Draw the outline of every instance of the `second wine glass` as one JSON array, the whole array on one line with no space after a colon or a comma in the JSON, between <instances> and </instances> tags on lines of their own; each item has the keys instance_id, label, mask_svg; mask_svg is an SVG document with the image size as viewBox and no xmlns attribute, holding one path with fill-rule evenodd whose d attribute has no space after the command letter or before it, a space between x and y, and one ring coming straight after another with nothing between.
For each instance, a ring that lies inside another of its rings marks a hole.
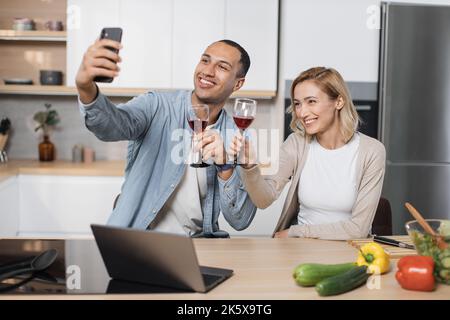
<instances>
[{"instance_id":1,"label":"second wine glass","mask_svg":"<svg viewBox=\"0 0 450 320\"><path fill-rule=\"evenodd\" d=\"M244 98L237 98L235 102L233 110L233 117L234 121L240 132L243 137L246 130L251 124L254 120L256 115L256 107L257 103L255 100ZM234 164L237 165L238 163L237 158L238 160L238 153L234 159Z\"/></svg>"}]
</instances>

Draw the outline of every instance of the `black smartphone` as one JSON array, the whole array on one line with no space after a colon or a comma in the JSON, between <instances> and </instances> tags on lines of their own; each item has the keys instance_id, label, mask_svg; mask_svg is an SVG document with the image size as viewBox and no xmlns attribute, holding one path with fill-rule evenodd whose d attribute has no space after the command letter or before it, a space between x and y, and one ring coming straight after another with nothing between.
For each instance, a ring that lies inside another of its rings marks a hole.
<instances>
[{"instance_id":1,"label":"black smartphone","mask_svg":"<svg viewBox=\"0 0 450 320\"><path fill-rule=\"evenodd\" d=\"M119 42L121 42L122 34L122 29L120 28L103 28L100 35L100 39L110 39ZM98 76L94 78L95 83L96 82L101 82L110 83L114 80L113 79L112 77L108 77ZM118 54L118 50L114 48L106 46L105 48L106 48Z\"/></svg>"}]
</instances>

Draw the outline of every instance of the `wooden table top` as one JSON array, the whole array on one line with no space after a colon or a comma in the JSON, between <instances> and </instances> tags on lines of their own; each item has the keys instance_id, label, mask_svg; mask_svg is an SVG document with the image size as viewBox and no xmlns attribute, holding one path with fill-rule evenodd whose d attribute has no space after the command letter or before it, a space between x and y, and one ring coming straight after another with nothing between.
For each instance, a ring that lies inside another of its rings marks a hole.
<instances>
[{"instance_id":1,"label":"wooden table top","mask_svg":"<svg viewBox=\"0 0 450 320\"><path fill-rule=\"evenodd\" d=\"M11 296L1 295L0 299L144 299L216 299L220 300L237 299L273 300L282 299L374 299L378 300L427 299L450 299L450 286L439 284L434 292L429 293L403 290L395 280L396 260L391 260L391 271L379 278L379 289L372 289L364 286L344 294L332 297L319 297L314 288L304 288L297 285L292 276L292 271L298 264L308 262L332 264L355 261L357 252L355 248L343 241L330 241L294 238L283 239L261 238L234 238L230 239L194 239L199 261L201 265L234 269L234 275L208 293L204 294L196 293L170 294L112 295L90 295L76 296L72 295L48 296ZM369 280L372 286L376 285L377 279Z\"/></svg>"}]
</instances>

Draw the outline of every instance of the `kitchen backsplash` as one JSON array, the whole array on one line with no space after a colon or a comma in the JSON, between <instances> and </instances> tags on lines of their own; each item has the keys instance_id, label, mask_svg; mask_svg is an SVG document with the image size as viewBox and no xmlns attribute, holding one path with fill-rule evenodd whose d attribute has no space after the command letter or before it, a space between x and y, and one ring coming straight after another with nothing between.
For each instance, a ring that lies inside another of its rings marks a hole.
<instances>
[{"instance_id":1,"label":"kitchen backsplash","mask_svg":"<svg viewBox=\"0 0 450 320\"><path fill-rule=\"evenodd\" d=\"M14 95L1 95L0 100L0 119L7 117L11 120L12 126L6 150L10 159L38 159L38 145L42 139L41 133L34 132L35 124L32 117L36 111L45 109L44 103L50 103L59 113L61 120L56 129L51 132L50 139L56 146L56 159L63 160L72 160L72 146L79 144L94 149L96 160L125 160L127 141L115 142L102 142L86 129L79 111L76 96L36 96ZM259 100L258 105L257 116L252 127L257 128L268 128L273 127L273 119L271 119L271 109L275 108L273 101ZM116 104L128 101L131 98L110 98Z\"/></svg>"},{"instance_id":2,"label":"kitchen backsplash","mask_svg":"<svg viewBox=\"0 0 450 320\"><path fill-rule=\"evenodd\" d=\"M72 160L72 149L75 144L81 144L87 147L94 148L96 159L101 160L119 160L125 158L127 142L103 142L99 140L85 128L83 121L78 108L76 97L44 96L35 96L7 95L0 97L0 118L8 117L11 121L11 130L7 148L8 155L10 159L38 159L38 145L42 139L42 132L36 133L34 130L36 124L33 119L33 114L39 110L45 110L44 103L50 103L54 109L58 111L61 121L57 126L50 134L50 140L55 144L56 150L56 159L65 160ZM119 103L127 99L114 99L113 103Z\"/></svg>"}]
</instances>

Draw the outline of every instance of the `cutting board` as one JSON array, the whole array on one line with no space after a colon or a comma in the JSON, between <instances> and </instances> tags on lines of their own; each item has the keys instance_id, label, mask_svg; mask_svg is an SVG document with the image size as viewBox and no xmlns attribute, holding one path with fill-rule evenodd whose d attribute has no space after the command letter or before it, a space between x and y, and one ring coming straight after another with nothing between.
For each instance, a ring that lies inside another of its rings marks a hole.
<instances>
[{"instance_id":1,"label":"cutting board","mask_svg":"<svg viewBox=\"0 0 450 320\"><path fill-rule=\"evenodd\" d=\"M377 243L382 246L387 254L393 259L397 259L401 258L405 256L417 255L416 250L397 247L380 243ZM365 239L352 239L347 241L350 245L358 249L363 245L368 243L373 242L373 238L367 238ZM407 236L387 236L385 237L409 244L413 245L413 243L410 238L411 237Z\"/></svg>"}]
</instances>

